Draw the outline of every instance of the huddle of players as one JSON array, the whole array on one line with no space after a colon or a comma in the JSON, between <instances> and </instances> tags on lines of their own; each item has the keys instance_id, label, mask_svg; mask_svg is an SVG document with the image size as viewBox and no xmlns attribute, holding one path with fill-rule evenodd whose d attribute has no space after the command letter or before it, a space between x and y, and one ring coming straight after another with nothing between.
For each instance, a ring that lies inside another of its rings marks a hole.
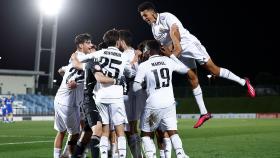
<instances>
[{"instance_id":1,"label":"huddle of players","mask_svg":"<svg viewBox=\"0 0 280 158\"><path fill-rule=\"evenodd\" d=\"M167 158L171 156L171 141L178 157L187 157L184 152L182 147L182 143L177 133L175 102L172 87L172 72L177 71L181 73L186 73L187 69L167 48L161 49L161 45L156 40L144 41L139 46L139 50L135 50L131 47L132 43L132 36L130 32L126 30L118 30L113 29L106 32L102 38L107 48L96 51L92 51L92 46L89 34L81 34L76 37L77 50L72 56L68 66L64 67L64 73L63 80L55 98L55 128L58 132L57 136L55 140L54 157L60 157L62 143L66 130L70 136L67 143L70 157L81 157L89 144L91 151L92 157L99 157L99 152L101 157L108 157L109 147L113 152L112 156L122 157L126 157L126 134L129 146L133 157L143 157L141 151L141 141L145 157L155 157L156 149L152 139L154 130L159 128L163 131L168 131L164 142L169 145L162 145L161 155L164 156L164 146L170 148L166 150ZM80 135L80 106L85 114L85 125ZM138 134L137 124L141 114L141 131L142 141ZM116 134L116 138L111 140L112 144L109 143L110 133L113 129ZM169 57L159 55L164 51ZM144 82L146 90L142 88ZM139 65L138 66L138 62L143 62Z\"/></svg>"},{"instance_id":2,"label":"huddle of players","mask_svg":"<svg viewBox=\"0 0 280 158\"><path fill-rule=\"evenodd\" d=\"M133 157L142 157L140 150L140 139L137 133L137 122L141 113L140 125L141 131L141 141L145 157L155 157L156 148L152 138L156 129L161 129L156 134L165 137L159 142L160 152L160 157L171 157L171 145L174 149L177 157L188 157L184 152L180 138L177 133L175 102L172 86L172 71L186 74L193 90L194 95L200 111L201 115L194 128L198 128L206 121L211 118L211 113L208 113L204 104L202 93L195 70L196 68L196 62L216 76L231 80L245 87L250 97L255 97L255 91L248 78L241 78L225 68L218 67L212 60L204 47L196 37L191 34L173 14L169 13L158 13L154 5L150 2L144 2L138 6L138 11L144 21L148 23L151 27L153 35L156 40L146 41L141 44L138 51L133 50L131 46L129 32L125 31L110 30L105 33L103 37L105 48L90 54L93 48L89 37L82 40L76 40L77 52L72 55L70 63L65 71L64 77L60 88L55 99L55 104L56 116L55 127L58 131L55 141L55 145L54 156L59 154L61 149L61 145L66 129L70 136L68 142L70 157L81 157L88 143L91 149L92 157L99 157L99 149L102 157L107 157L109 148L117 149L118 157L126 157L126 148L125 129L130 132L126 132L129 146L131 150ZM82 108L85 114L85 126L79 139L79 108L79 104ZM116 137L111 137L111 146L109 142L110 130L115 129ZM123 91L128 92L127 98L123 96ZM148 98L143 97L143 87ZM130 82L125 86L124 78ZM130 122L128 127L123 126L128 123L127 118ZM83 87L85 91L76 92ZM136 105L143 100L143 104ZM80 83L84 78L84 84ZM124 49L123 53L119 50ZM72 119L76 121L68 121Z\"/></svg>"}]
</instances>

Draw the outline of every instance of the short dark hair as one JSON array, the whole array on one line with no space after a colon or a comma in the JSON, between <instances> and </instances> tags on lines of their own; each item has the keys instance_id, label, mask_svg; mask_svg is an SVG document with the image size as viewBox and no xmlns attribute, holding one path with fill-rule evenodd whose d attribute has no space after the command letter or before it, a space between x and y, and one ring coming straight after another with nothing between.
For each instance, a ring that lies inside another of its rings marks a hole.
<instances>
[{"instance_id":1,"label":"short dark hair","mask_svg":"<svg viewBox=\"0 0 280 158\"><path fill-rule=\"evenodd\" d=\"M143 41L142 42L138 44L137 49L141 51L142 53L146 44L147 40L145 40Z\"/></svg>"},{"instance_id":2,"label":"short dark hair","mask_svg":"<svg viewBox=\"0 0 280 158\"><path fill-rule=\"evenodd\" d=\"M160 54L161 50L160 51L161 45L158 41L154 40L147 40L145 44L144 51L147 50L145 51L149 51L153 53L154 54Z\"/></svg>"},{"instance_id":3,"label":"short dark hair","mask_svg":"<svg viewBox=\"0 0 280 158\"><path fill-rule=\"evenodd\" d=\"M106 32L105 33L103 37L103 40L108 47L111 46L115 46L117 42L119 39L119 32L115 29L111 29L113 30L109 30Z\"/></svg>"},{"instance_id":4,"label":"short dark hair","mask_svg":"<svg viewBox=\"0 0 280 158\"><path fill-rule=\"evenodd\" d=\"M157 12L155 6L152 2L147 1L145 2L144 2L139 5L138 6L138 12L141 12L145 10L155 10L153 11Z\"/></svg>"},{"instance_id":5,"label":"short dark hair","mask_svg":"<svg viewBox=\"0 0 280 158\"><path fill-rule=\"evenodd\" d=\"M84 34L80 34L76 36L74 41L76 46L78 46L80 44L85 42L86 41L91 40L91 35L87 33L82 33Z\"/></svg>"},{"instance_id":6,"label":"short dark hair","mask_svg":"<svg viewBox=\"0 0 280 158\"><path fill-rule=\"evenodd\" d=\"M105 42L100 42L98 45L97 50L99 50L107 48L107 46Z\"/></svg>"},{"instance_id":7,"label":"short dark hair","mask_svg":"<svg viewBox=\"0 0 280 158\"><path fill-rule=\"evenodd\" d=\"M133 37L132 33L128 30L119 30L119 37L120 39L125 41L126 45L131 46L133 45Z\"/></svg>"}]
</instances>

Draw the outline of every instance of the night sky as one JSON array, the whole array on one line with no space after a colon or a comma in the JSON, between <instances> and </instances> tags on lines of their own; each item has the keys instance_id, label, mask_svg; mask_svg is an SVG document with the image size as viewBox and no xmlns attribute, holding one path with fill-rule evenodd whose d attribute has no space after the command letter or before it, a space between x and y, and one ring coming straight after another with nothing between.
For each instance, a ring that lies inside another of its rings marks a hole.
<instances>
[{"instance_id":1,"label":"night sky","mask_svg":"<svg viewBox=\"0 0 280 158\"><path fill-rule=\"evenodd\" d=\"M170 12L177 16L182 23L191 33L197 37L206 48L212 59L217 65L228 68L240 76L247 76L254 79L261 72L266 72L279 77L279 58L275 58L279 50L279 40L278 27L276 23L279 23L279 13L276 2L264 1L255 1L249 2L234 0L225 1L207 0L184 0L180 1L170 0L153 0L159 12ZM67 64L71 53L75 51L74 38L77 34L88 32L93 36L93 42L97 44L101 41L103 33L112 28L121 29L129 29L135 35L135 46L142 40L153 38L150 28L141 18L137 10L137 5L144 1L136 0L65 0L64 5L59 15L56 56L56 71L59 67ZM39 11L36 0L0 0L0 15L1 21L0 30L1 40L0 44L1 48L0 53L0 69L9 69L34 70L35 49L38 19L39 19ZM41 71L48 70L48 60L41 60ZM47 28L44 32L46 39L50 41L50 32ZM42 59L48 59L49 53L42 53ZM48 46L51 42L44 42L43 47ZM48 26L50 20L46 19L45 26ZM61 80L56 72L55 79ZM200 67L199 71L205 73Z\"/></svg>"}]
</instances>

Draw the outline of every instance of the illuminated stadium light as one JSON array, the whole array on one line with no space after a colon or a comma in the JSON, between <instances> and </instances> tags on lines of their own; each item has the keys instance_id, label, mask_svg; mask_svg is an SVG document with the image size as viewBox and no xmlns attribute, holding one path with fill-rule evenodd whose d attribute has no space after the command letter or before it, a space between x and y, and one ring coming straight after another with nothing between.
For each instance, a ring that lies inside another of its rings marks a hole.
<instances>
[{"instance_id":1,"label":"illuminated stadium light","mask_svg":"<svg viewBox=\"0 0 280 158\"><path fill-rule=\"evenodd\" d=\"M47 15L53 16L58 14L62 6L62 4L63 0L41 0L39 1L40 11L43 13Z\"/></svg>"}]
</instances>

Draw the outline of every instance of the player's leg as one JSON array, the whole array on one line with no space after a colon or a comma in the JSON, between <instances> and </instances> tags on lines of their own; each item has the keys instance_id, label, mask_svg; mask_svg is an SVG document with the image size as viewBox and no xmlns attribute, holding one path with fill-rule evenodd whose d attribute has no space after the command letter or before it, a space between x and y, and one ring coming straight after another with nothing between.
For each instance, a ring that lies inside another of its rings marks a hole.
<instances>
[{"instance_id":1,"label":"player's leg","mask_svg":"<svg viewBox=\"0 0 280 158\"><path fill-rule=\"evenodd\" d=\"M163 131L159 128L156 131L156 135L158 147L160 155L160 158L171 158L171 150L172 148L171 141L167 132Z\"/></svg>"},{"instance_id":2,"label":"player's leg","mask_svg":"<svg viewBox=\"0 0 280 158\"><path fill-rule=\"evenodd\" d=\"M54 122L54 128L57 132L56 136L54 140L54 144L53 157L56 158L60 158L61 154L62 147L63 143L63 140L65 136L66 130L67 130L61 115L60 113L61 113L60 105L56 102L54 102L55 117Z\"/></svg>"},{"instance_id":3,"label":"player's leg","mask_svg":"<svg viewBox=\"0 0 280 158\"><path fill-rule=\"evenodd\" d=\"M147 157L151 158L156 157L156 148L153 139L153 134L155 130L156 129L158 128L161 120L161 115L157 115L159 114L159 110L155 109L151 109L145 108L143 114L141 115L140 124L141 132L142 146L144 153L145 157ZM151 119L152 117L152 121Z\"/></svg>"},{"instance_id":4,"label":"player's leg","mask_svg":"<svg viewBox=\"0 0 280 158\"><path fill-rule=\"evenodd\" d=\"M85 127L83 129L82 134L81 132L80 137L77 143L75 148L74 153L71 158L81 158L91 139L92 133L92 131L87 121L87 118L85 122Z\"/></svg>"},{"instance_id":5,"label":"player's leg","mask_svg":"<svg viewBox=\"0 0 280 158\"><path fill-rule=\"evenodd\" d=\"M11 105L7 105L6 107L7 115L6 114L7 118L7 122L13 122L13 110Z\"/></svg>"},{"instance_id":6,"label":"player's leg","mask_svg":"<svg viewBox=\"0 0 280 158\"><path fill-rule=\"evenodd\" d=\"M117 138L115 130L113 126L115 125L110 124L110 133L109 137L110 143L109 147L110 145L109 150L110 148L108 155L113 158L118 157L117 142Z\"/></svg>"},{"instance_id":7,"label":"player's leg","mask_svg":"<svg viewBox=\"0 0 280 158\"><path fill-rule=\"evenodd\" d=\"M60 158L61 154L62 144L63 146L63 140L65 136L66 130L65 131L59 132L57 132L54 142L54 146L53 157L56 158Z\"/></svg>"},{"instance_id":8,"label":"player's leg","mask_svg":"<svg viewBox=\"0 0 280 158\"><path fill-rule=\"evenodd\" d=\"M240 84L242 86L246 86L248 93L251 97L255 97L255 90L251 84L248 78L241 78L229 70L225 68L219 67L210 59L203 65L202 66L213 74L213 75L221 77L235 82Z\"/></svg>"},{"instance_id":9,"label":"player's leg","mask_svg":"<svg viewBox=\"0 0 280 158\"><path fill-rule=\"evenodd\" d=\"M68 135L67 138L67 140L64 146L63 153L62 151L61 157L63 158L65 158L63 157L68 158L69 154L69 149L67 144L70 139L70 135Z\"/></svg>"},{"instance_id":10,"label":"player's leg","mask_svg":"<svg viewBox=\"0 0 280 158\"><path fill-rule=\"evenodd\" d=\"M102 122L102 135L100 139L100 157L103 158L107 158L108 156L109 143L110 125L110 114L108 104L98 102L97 104L96 102L96 106L100 115Z\"/></svg>"},{"instance_id":11,"label":"player's leg","mask_svg":"<svg viewBox=\"0 0 280 158\"><path fill-rule=\"evenodd\" d=\"M97 121L96 125L91 128L93 132L92 137L91 135L90 145L92 158L99 158L99 151L100 153L99 147L100 141L102 134L102 126L101 119L98 121Z\"/></svg>"},{"instance_id":12,"label":"player's leg","mask_svg":"<svg viewBox=\"0 0 280 158\"><path fill-rule=\"evenodd\" d=\"M135 93L130 91L128 94L128 100L125 100L125 106L127 116L129 123L126 127L125 130L126 130L126 134L128 141L128 145L130 149L131 153L134 158L141 158L143 157L141 151L141 138L138 133L137 124L144 106L146 98L144 98L141 96L141 92L137 92ZM142 104L144 101L144 105ZM143 99L145 100L140 100Z\"/></svg>"},{"instance_id":13,"label":"player's leg","mask_svg":"<svg viewBox=\"0 0 280 158\"><path fill-rule=\"evenodd\" d=\"M199 127L206 121L211 118L211 113L208 113L205 106L204 102L201 88L198 82L198 79L196 73L193 73L197 71L190 71L187 73L191 84L193 89L193 93L195 97L197 103L200 110L201 117L200 115L200 117L194 126L194 128L198 128ZM202 45L198 42L193 42L195 43L190 44L187 49L185 54L187 55L185 57L184 54L179 58L186 66L193 70L194 69L196 69L196 65L195 61L196 61L201 65L203 64L201 63L206 63L206 61L210 58L207 52L202 50L199 46ZM189 57L192 56L192 58Z\"/></svg>"},{"instance_id":14,"label":"player's leg","mask_svg":"<svg viewBox=\"0 0 280 158\"><path fill-rule=\"evenodd\" d=\"M2 111L2 119L3 123L6 123L6 114L7 116L6 112L6 108L5 107L1 107Z\"/></svg>"},{"instance_id":15,"label":"player's leg","mask_svg":"<svg viewBox=\"0 0 280 158\"><path fill-rule=\"evenodd\" d=\"M194 126L194 128L198 128L199 127L206 121L211 118L211 113L208 113L204 102L202 90L199 84L198 78L196 72L196 66L195 59L182 56L181 55L179 59L187 66L191 69L187 72L187 76L189 81L192 88L193 94L195 98L197 104L199 108L201 116Z\"/></svg>"},{"instance_id":16,"label":"player's leg","mask_svg":"<svg viewBox=\"0 0 280 158\"><path fill-rule=\"evenodd\" d=\"M92 132L92 136L90 138L90 143L91 153L93 158L98 158L99 156L99 148L100 140L102 133L102 126L101 119L102 121L98 108L97 110L97 106L92 98L93 97L85 97L83 108L86 118L86 124L89 124L89 128L90 127Z\"/></svg>"},{"instance_id":17,"label":"player's leg","mask_svg":"<svg viewBox=\"0 0 280 158\"><path fill-rule=\"evenodd\" d=\"M109 143L109 139L110 131L109 124L103 124L102 127L102 135L100 141L100 153L101 158L106 158L108 157Z\"/></svg>"},{"instance_id":18,"label":"player's leg","mask_svg":"<svg viewBox=\"0 0 280 158\"><path fill-rule=\"evenodd\" d=\"M141 131L142 149L143 147L144 154L146 158L156 158L156 147L152 138L152 133L154 132L149 132Z\"/></svg>"},{"instance_id":19,"label":"player's leg","mask_svg":"<svg viewBox=\"0 0 280 158\"><path fill-rule=\"evenodd\" d=\"M126 112L125 110L125 106L123 100L119 100L121 101L112 104L111 103L109 107L110 109L111 121L114 125L117 137L117 144L119 156L119 158L125 158L126 156L126 141L124 129L126 123L128 123L127 118Z\"/></svg>"},{"instance_id":20,"label":"player's leg","mask_svg":"<svg viewBox=\"0 0 280 158\"><path fill-rule=\"evenodd\" d=\"M164 115L164 117L161 122L161 128L164 130L166 130L169 136L174 150L176 154L177 158L188 158L188 157L185 153L183 147L182 142L178 134L177 133L177 122L176 113L176 109L175 105L173 106L171 106L162 110L162 112Z\"/></svg>"}]
</instances>

